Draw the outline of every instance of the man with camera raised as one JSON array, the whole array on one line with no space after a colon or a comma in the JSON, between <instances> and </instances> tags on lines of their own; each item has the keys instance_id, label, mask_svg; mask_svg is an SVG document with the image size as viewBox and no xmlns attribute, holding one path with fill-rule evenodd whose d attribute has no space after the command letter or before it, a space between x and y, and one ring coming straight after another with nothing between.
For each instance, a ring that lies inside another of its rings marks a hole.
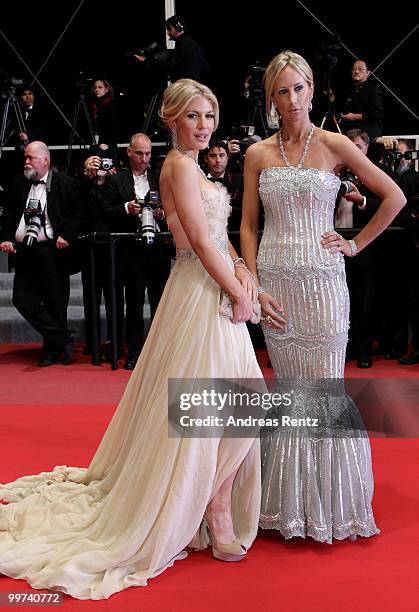
<instances>
[{"instance_id":1,"label":"man with camera raised","mask_svg":"<svg viewBox=\"0 0 419 612\"><path fill-rule=\"evenodd\" d=\"M0 249L10 254L16 254L13 293L13 304L22 315L43 337L43 348L39 366L50 366L57 362L62 353L64 366L73 360L74 337L67 326L67 310L69 298L69 270L68 249L70 243L83 229L84 219L83 204L77 181L63 174L51 172L49 151L44 142L34 141L25 148L24 176L18 176L13 183L7 196L0 237Z\"/></svg>"},{"instance_id":2,"label":"man with camera raised","mask_svg":"<svg viewBox=\"0 0 419 612\"><path fill-rule=\"evenodd\" d=\"M118 261L118 270L125 288L126 316L125 332L128 354L124 367L130 371L134 368L144 341L144 317L143 313L146 289L148 296L152 319L156 310L170 271L170 259L169 252L165 244L151 240L150 231L142 238L142 225L151 223L147 215L151 208L156 231L165 231L167 227L163 219L164 215L158 196L158 175L149 167L152 147L150 139L145 134L137 133L131 137L127 151L130 167L111 177L102 194L101 216L110 232L138 233L138 240L128 238L121 240L117 253Z\"/></svg>"},{"instance_id":3,"label":"man with camera raised","mask_svg":"<svg viewBox=\"0 0 419 612\"><path fill-rule=\"evenodd\" d=\"M171 81L173 82L181 78L190 78L200 82L206 82L209 70L208 63L203 49L201 45L190 36L184 19L176 14L169 18L165 22L167 35L171 41L175 41L175 49L166 55L161 54L151 55L147 57L141 54L133 54L138 61L142 62L151 67L166 71Z\"/></svg>"},{"instance_id":4,"label":"man with camera raised","mask_svg":"<svg viewBox=\"0 0 419 612\"><path fill-rule=\"evenodd\" d=\"M377 283L377 245L373 243L363 250L357 258L349 258L345 260L350 299L350 325L347 361L356 356L358 368L372 368L372 355L374 311ZM340 176L342 183L338 195L337 204L335 212L335 228L361 228L365 226L375 213L381 204L381 200L363 185L358 178L348 173L347 169L342 170ZM348 131L346 135L364 155L368 154L370 142L367 132L360 129L353 129Z\"/></svg>"}]
</instances>

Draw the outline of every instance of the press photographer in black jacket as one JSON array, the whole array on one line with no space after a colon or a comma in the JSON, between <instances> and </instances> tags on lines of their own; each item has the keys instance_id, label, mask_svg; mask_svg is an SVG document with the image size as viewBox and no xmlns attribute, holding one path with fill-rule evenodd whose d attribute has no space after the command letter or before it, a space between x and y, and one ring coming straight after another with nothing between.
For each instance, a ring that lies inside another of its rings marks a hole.
<instances>
[{"instance_id":1,"label":"press photographer in black jacket","mask_svg":"<svg viewBox=\"0 0 419 612\"><path fill-rule=\"evenodd\" d=\"M111 158L115 161L117 157L117 130L118 124L116 106L114 99L113 87L107 79L96 79L93 84L91 91L92 95L89 101L89 111L91 118L97 146L101 156Z\"/></svg>"},{"instance_id":2,"label":"press photographer in black jacket","mask_svg":"<svg viewBox=\"0 0 419 612\"><path fill-rule=\"evenodd\" d=\"M128 239L121 242L117 253L119 273L124 284L126 308L126 325L125 332L128 351L128 355L124 368L130 370L134 368L145 339L144 317L143 313L146 289L151 311L151 320L154 315L170 273L170 250L164 241L156 240L154 246L146 247L138 240ZM149 165L151 157L151 141L145 134L137 133L132 136L127 151L130 167L111 178L108 186L104 191L101 215L110 232L140 232L141 222L142 202L150 191L159 192L159 178L157 173L150 169ZM160 231L167 231L163 210L160 203L154 211L154 217Z\"/></svg>"},{"instance_id":3,"label":"press photographer in black jacket","mask_svg":"<svg viewBox=\"0 0 419 612\"><path fill-rule=\"evenodd\" d=\"M382 91L380 86L372 79L370 70L366 62L361 59L357 59L352 66L351 73L353 84L351 89L342 107L342 112L340 122L340 126L343 134L353 129L360 129L367 132L370 140L382 135L383 131L383 116L384 112Z\"/></svg>"},{"instance_id":4,"label":"press photographer in black jacket","mask_svg":"<svg viewBox=\"0 0 419 612\"><path fill-rule=\"evenodd\" d=\"M16 254L13 293L13 302L18 311L43 336L43 351L38 366L50 366L57 362L62 352L64 365L68 365L73 359L74 336L67 326L67 310L69 298L69 247L74 238L84 231L85 213L78 182L64 174L52 172L50 168L50 157L47 145L35 140L27 146L24 154L25 160L24 175L17 176L7 196L0 237L0 250L10 254Z\"/></svg>"},{"instance_id":5,"label":"press photographer in black jacket","mask_svg":"<svg viewBox=\"0 0 419 612\"><path fill-rule=\"evenodd\" d=\"M170 40L175 41L175 49L170 51L165 57L157 56L146 57L142 55L135 54L134 57L145 64L159 69L166 72L172 82L182 78L189 78L204 83L207 81L209 69L208 63L202 46L188 33L186 23L182 17L175 15L166 20L166 30Z\"/></svg>"},{"instance_id":6,"label":"press photographer in black jacket","mask_svg":"<svg viewBox=\"0 0 419 612\"><path fill-rule=\"evenodd\" d=\"M377 250L376 243L368 245L356 258L346 258L345 261L350 299L350 326L347 359L356 357L358 368L368 368L372 366L372 353L374 310L377 286ZM376 212L381 202L379 198L365 187L356 177L349 175L343 170L339 176L344 182L338 196L337 205L335 213L335 228L363 228ZM367 156L370 142L367 132L359 129L352 129L345 135Z\"/></svg>"}]
</instances>

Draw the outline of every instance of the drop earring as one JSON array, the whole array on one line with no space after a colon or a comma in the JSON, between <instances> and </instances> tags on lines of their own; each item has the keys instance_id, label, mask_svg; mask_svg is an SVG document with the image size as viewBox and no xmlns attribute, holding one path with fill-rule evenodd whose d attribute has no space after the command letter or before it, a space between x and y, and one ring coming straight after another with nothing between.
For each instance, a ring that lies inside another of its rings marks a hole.
<instances>
[{"instance_id":1,"label":"drop earring","mask_svg":"<svg viewBox=\"0 0 419 612\"><path fill-rule=\"evenodd\" d=\"M172 144L172 148L173 148L177 149L178 145L177 136L177 130L175 125L172 129L171 127Z\"/></svg>"},{"instance_id":2,"label":"drop earring","mask_svg":"<svg viewBox=\"0 0 419 612\"><path fill-rule=\"evenodd\" d=\"M270 128L275 129L279 127L279 124L281 117L277 109L273 103L272 102L268 116L267 114L268 125Z\"/></svg>"},{"instance_id":3,"label":"drop earring","mask_svg":"<svg viewBox=\"0 0 419 612\"><path fill-rule=\"evenodd\" d=\"M308 107L308 108L309 113L312 109L312 99L310 99Z\"/></svg>"}]
</instances>

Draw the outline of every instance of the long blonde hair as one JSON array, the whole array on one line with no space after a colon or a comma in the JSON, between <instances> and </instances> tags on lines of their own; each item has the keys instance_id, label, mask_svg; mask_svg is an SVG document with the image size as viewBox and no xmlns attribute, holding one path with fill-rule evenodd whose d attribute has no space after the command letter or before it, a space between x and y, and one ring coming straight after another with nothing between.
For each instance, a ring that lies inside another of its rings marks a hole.
<instances>
[{"instance_id":1,"label":"long blonde hair","mask_svg":"<svg viewBox=\"0 0 419 612\"><path fill-rule=\"evenodd\" d=\"M299 73L312 88L314 86L313 73L311 68L305 59L301 55L289 50L284 50L272 59L267 68L264 75L263 82L266 94L266 111L269 116L270 115L272 98L275 82L279 74L288 66L289 66Z\"/></svg>"},{"instance_id":2,"label":"long blonde hair","mask_svg":"<svg viewBox=\"0 0 419 612\"><path fill-rule=\"evenodd\" d=\"M203 96L209 100L213 107L215 117L214 120L214 129L218 128L219 120L219 106L217 98L211 90L206 86L192 79L179 79L167 87L163 95L163 102L159 114L165 124L168 128L172 128L177 119L187 107L191 100L199 96Z\"/></svg>"}]
</instances>

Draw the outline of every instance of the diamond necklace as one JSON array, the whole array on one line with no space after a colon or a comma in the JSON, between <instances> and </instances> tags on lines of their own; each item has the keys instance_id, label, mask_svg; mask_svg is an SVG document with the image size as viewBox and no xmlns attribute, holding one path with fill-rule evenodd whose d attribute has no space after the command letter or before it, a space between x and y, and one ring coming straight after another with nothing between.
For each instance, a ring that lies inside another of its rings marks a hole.
<instances>
[{"instance_id":1,"label":"diamond necklace","mask_svg":"<svg viewBox=\"0 0 419 612\"><path fill-rule=\"evenodd\" d=\"M306 140L303 151L302 156L299 162L296 167L297 169L301 169L303 165L305 158L307 154L309 145L314 132L314 124L311 124L311 128ZM282 132L282 126L277 135L281 155L287 167L294 167L290 163L285 153L283 145Z\"/></svg>"}]
</instances>

